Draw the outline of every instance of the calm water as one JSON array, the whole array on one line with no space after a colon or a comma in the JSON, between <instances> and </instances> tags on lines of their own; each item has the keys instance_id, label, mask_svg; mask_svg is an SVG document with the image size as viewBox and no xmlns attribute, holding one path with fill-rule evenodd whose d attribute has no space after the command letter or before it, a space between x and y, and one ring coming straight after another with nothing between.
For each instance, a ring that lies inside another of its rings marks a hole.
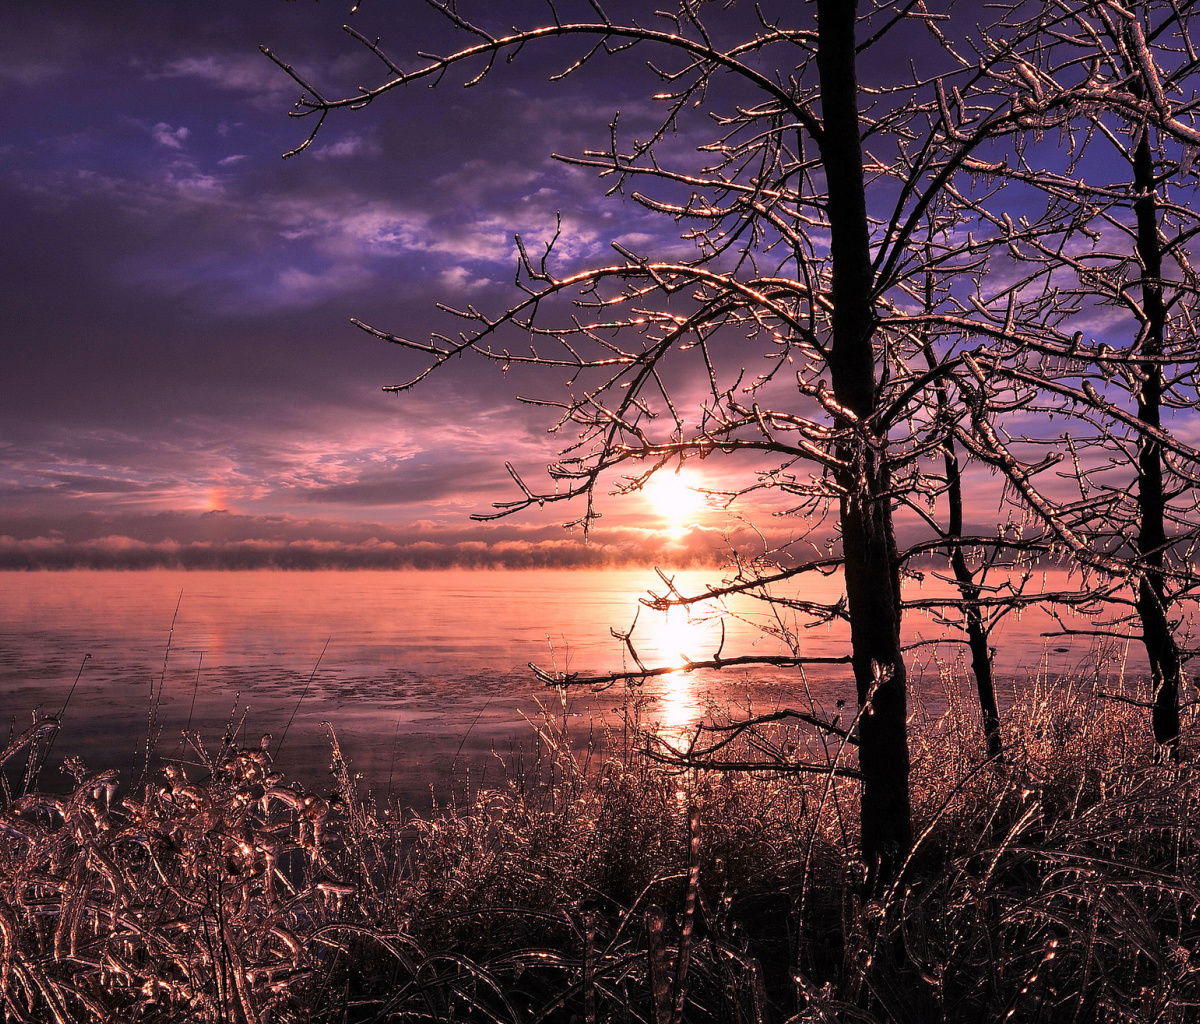
<instances>
[{"instance_id":1,"label":"calm water","mask_svg":"<svg viewBox=\"0 0 1200 1024\"><path fill-rule=\"evenodd\" d=\"M35 712L58 713L86 655L90 654L67 708L63 731L42 782L52 784L61 754L80 753L93 768L135 765L147 735L151 694L160 694L158 751L184 755L180 734L190 726L213 744L234 727L251 743L270 733L282 768L316 786L324 782L329 748L323 721L332 723L347 755L372 788L420 805L469 767L475 777L496 769L495 757L526 741L540 701L584 738L597 720L619 724L625 687L573 691L566 703L533 679L527 663L590 674L630 667L624 645L609 633L637 623L633 638L646 665L711 657L721 643L721 628L711 608L665 616L638 608L638 599L660 582L650 571L544 571L349 572L85 572L0 574L0 710L19 732ZM803 681L794 670L676 673L645 684L646 716L677 732L701 718L708 706L751 705L763 709L812 696L825 704L854 697L847 667L811 668ZM999 672L1008 680L1075 669L1088 658L1088 645L1041 638L1050 623L1042 614L1028 613L997 638ZM761 628L763 611L745 598L728 605L723 655L786 653ZM807 655L844 654L845 626L798 630ZM946 698L936 665L918 666L916 682L935 706ZM905 641L940 635L931 618L912 616ZM675 573L680 590L697 587L711 572ZM839 582L830 579L804 596L818 600L835 595Z\"/></svg>"}]
</instances>

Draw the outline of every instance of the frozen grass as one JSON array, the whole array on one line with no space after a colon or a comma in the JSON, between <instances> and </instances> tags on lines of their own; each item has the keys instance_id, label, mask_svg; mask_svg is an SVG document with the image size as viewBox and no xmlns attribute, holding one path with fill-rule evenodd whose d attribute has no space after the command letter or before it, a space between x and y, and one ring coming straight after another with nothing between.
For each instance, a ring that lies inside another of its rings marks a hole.
<instances>
[{"instance_id":1,"label":"frozen grass","mask_svg":"<svg viewBox=\"0 0 1200 1024\"><path fill-rule=\"evenodd\" d=\"M121 799L113 772L94 774L75 762L72 794L7 796L0 820L0 980L7 1021L169 1021L613 1021L661 1024L682 1021L1188 1021L1200 1015L1198 780L1194 763L1156 763L1142 710L1068 683L1036 689L1006 715L1007 760L985 764L977 720L962 706L913 725L915 821L921 838L898 886L879 900L860 901L855 782L812 775L724 774L670 770L634 742L581 750L548 719L534 748L507 758L507 782L418 819L361 795L332 740L334 792L329 798L284 784L263 749L194 747L190 765L169 765ZM812 745L778 727L758 747L792 752ZM11 770L42 741L31 735L5 752Z\"/></svg>"}]
</instances>

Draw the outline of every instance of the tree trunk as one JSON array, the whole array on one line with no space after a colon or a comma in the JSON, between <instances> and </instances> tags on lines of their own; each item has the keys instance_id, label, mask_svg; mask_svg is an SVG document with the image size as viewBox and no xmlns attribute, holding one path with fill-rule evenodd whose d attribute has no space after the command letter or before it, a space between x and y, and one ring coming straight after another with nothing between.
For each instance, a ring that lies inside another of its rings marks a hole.
<instances>
[{"instance_id":1,"label":"tree trunk","mask_svg":"<svg viewBox=\"0 0 1200 1024\"><path fill-rule=\"evenodd\" d=\"M840 516L854 672L859 704L859 760L863 778L861 804L862 851L868 874L867 887L874 892L894 877L911 846L905 667L900 648L900 599L899 564L892 519L886 441L869 421L877 405L873 337L876 324L872 294L873 282L857 102L855 39L856 6L855 0L818 0L818 63L823 126L820 149L827 182L832 270L832 336L829 363L834 399L854 415L838 419L844 437L838 453L849 466L837 475L841 489Z\"/></svg>"},{"instance_id":2,"label":"tree trunk","mask_svg":"<svg viewBox=\"0 0 1200 1024\"><path fill-rule=\"evenodd\" d=\"M1180 724L1178 703L1182 662L1167 616L1168 600L1162 572L1166 545L1165 520L1166 505L1160 445L1150 434L1142 433L1138 440L1139 453L1137 498L1140 522L1137 543L1141 571L1136 602L1152 676L1153 692L1152 726L1155 740L1174 753L1178 748ZM1161 425L1161 403L1164 384L1162 362L1167 314L1162 295L1162 252L1159 236L1153 160L1147 127L1134 152L1135 209L1137 221L1137 247L1142 269L1142 307L1145 318L1139 363L1143 376L1137 395L1139 421L1157 430Z\"/></svg>"},{"instance_id":3,"label":"tree trunk","mask_svg":"<svg viewBox=\"0 0 1200 1024\"><path fill-rule=\"evenodd\" d=\"M1003 749L988 633L978 601L981 589L969 567L960 543L952 543L948 557L961 598L968 644L981 714L988 758L995 759L1002 757ZM963 495L960 465L951 433L947 432L943 445L943 457L947 486L948 525L945 536L953 542L961 541L963 534ZM945 421L949 420L948 400L945 382L939 382L935 388L938 415ZM926 341L924 351L927 364L932 371L937 368L936 358L931 345Z\"/></svg>"},{"instance_id":4,"label":"tree trunk","mask_svg":"<svg viewBox=\"0 0 1200 1024\"><path fill-rule=\"evenodd\" d=\"M962 597L966 631L989 758L1001 758L1003 751L998 710L995 694L992 662L987 633L978 601L980 590L966 561L961 545L955 545L951 552L950 561L958 589ZM948 499L950 507L949 533L952 538L961 538L963 505L959 465L952 441L947 440L944 454L944 460L948 483Z\"/></svg>"}]
</instances>

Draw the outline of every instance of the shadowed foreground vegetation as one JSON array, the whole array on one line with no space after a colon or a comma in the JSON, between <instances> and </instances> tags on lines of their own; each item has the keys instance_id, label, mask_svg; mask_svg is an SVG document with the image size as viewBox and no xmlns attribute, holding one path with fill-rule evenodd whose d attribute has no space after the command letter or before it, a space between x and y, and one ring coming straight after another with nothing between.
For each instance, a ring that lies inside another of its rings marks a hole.
<instances>
[{"instance_id":1,"label":"shadowed foreground vegetation","mask_svg":"<svg viewBox=\"0 0 1200 1024\"><path fill-rule=\"evenodd\" d=\"M1200 999L1200 843L1197 836L1200 782L1186 743L1182 763L1156 761L1140 708L1104 697L1089 685L1067 683L1029 693L1004 718L1006 761L983 761L977 719L958 706L913 725L916 850L885 897L862 903L856 781L816 776L674 772L633 743L581 748L549 721L532 749L505 758L507 785L465 795L456 805L418 818L363 797L333 740L333 793L324 796L284 783L263 749L194 745L193 764L169 764L122 796L115 775L68 762L76 780L71 794L7 796L0 820L0 982L8 1021L587 1021L1194 1021ZM30 754L18 741L5 754L10 770ZM770 740L786 751L790 736L777 732Z\"/></svg>"}]
</instances>

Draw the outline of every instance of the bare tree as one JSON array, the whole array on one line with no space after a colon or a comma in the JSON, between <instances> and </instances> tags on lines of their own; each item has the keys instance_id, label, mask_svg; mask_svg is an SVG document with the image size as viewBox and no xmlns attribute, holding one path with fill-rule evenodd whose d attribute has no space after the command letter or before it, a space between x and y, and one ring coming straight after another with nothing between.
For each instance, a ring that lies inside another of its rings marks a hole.
<instances>
[{"instance_id":1,"label":"bare tree","mask_svg":"<svg viewBox=\"0 0 1200 1024\"><path fill-rule=\"evenodd\" d=\"M1046 120L1063 142L1057 160L1042 146L982 172L991 180L1040 192L1048 202L1036 225L986 214L1016 263L1023 265L1022 288L1037 284L1058 312L1042 321L1025 316L1022 334L1009 330L1004 353L987 364L996 375L1024 391L1023 408L1066 420L1067 431L1046 429L1021 441L1025 448L1064 447L1075 493L1046 487L1040 508L1041 521L1056 533L1075 561L1109 577L1108 601L1128 602L1131 614L1092 627L1106 635L1143 641L1151 672L1151 716L1155 740L1173 752L1179 743L1179 697L1187 657L1178 635L1197 584L1193 563L1199 527L1198 454L1184 434L1198 407L1194 305L1197 283L1191 252L1200 222L1186 200L1194 191L1191 157L1200 141L1194 112L1198 96L1190 82L1199 64L1188 27L1193 5L1147 3L1128 8L1101 0L1059 4L1040 17L1040 47L1033 62L1007 62L1044 97L1071 93L1082 98L1073 110ZM992 304L985 313L994 330L1009 316L1007 309ZM1132 598L1115 593L1115 582L1128 583ZM1005 43L989 40L998 56Z\"/></svg>"},{"instance_id":2,"label":"bare tree","mask_svg":"<svg viewBox=\"0 0 1200 1024\"><path fill-rule=\"evenodd\" d=\"M1131 203L1105 202L1104 219L1131 239L1139 270L1138 288L1105 289L1104 299L1132 313L1137 329L1126 350L1127 373L1113 375L1114 383L1125 386L1136 407L1137 470L1135 508L1128 520L1136 530L1136 609L1151 670L1153 732L1157 742L1175 750L1179 741L1179 702L1184 660L1171 620L1173 607L1197 585L1190 563L1197 536L1197 466L1193 455L1172 463L1162 441L1164 404L1193 412L1197 409L1195 330L1191 309L1197 283L1188 245L1200 223L1185 201L1172 201L1171 185L1193 192L1186 166L1200 140L1192 112L1197 96L1184 91L1198 61L1190 39L1187 9L1167 3L1141 5L1131 13L1096 3L1076 16L1091 38L1106 43L1111 76L1143 105L1139 116L1118 108L1126 123L1125 139L1099 119L1095 127L1130 169ZM1132 204L1132 224L1118 212Z\"/></svg>"},{"instance_id":3,"label":"bare tree","mask_svg":"<svg viewBox=\"0 0 1200 1024\"><path fill-rule=\"evenodd\" d=\"M662 606L746 592L815 616L847 620L858 705L857 733L863 855L871 888L894 877L911 845L901 577L904 558L937 549L950 554L963 595L972 643L987 635L982 609L1008 607L1024 599L1011 586L987 597L984 581L957 560L965 551L1019 551L1028 541L1003 534L964 536L954 440L999 465L1009 456L987 424L998 403L977 381L986 346L1007 336L963 319L964 295L979 284L999 232L979 240L963 227L987 198L958 190L955 183L985 167L976 151L1022 136L1077 102L1067 91L1031 106L1029 84L998 92L988 63L1036 45L1036 24L995 54L921 3L877 4L863 11L847 0L821 0L807 9L721 8L685 0L651 26L613 20L592 0L577 22L564 3L533 28L494 31L452 3L425 0L467 37L463 47L406 69L377 42L348 30L384 64L385 82L345 97L329 98L268 52L305 89L294 114L316 118L307 146L331 111L368 106L389 92L464 68L472 85L534 43L580 39L584 48L556 77L579 73L591 62L633 48L646 52L664 110L659 127L642 140L625 140L614 118L607 148L561 159L593 169L633 203L676 220L696 251L688 258L664 259L616 245L617 260L602 266L560 272L553 238L538 255L518 238L520 299L503 313L449 308L464 324L461 334L412 340L359 322L363 330L418 354L425 362L402 392L451 359L468 353L504 368L555 368L569 373L569 395L537 399L573 437L549 468L551 488L537 488L513 473L521 493L497 506L497 517L549 502L580 500L585 506L575 525L592 523L603 480L627 492L688 459L754 460L748 481L725 496L732 501L762 490L779 495L778 509L800 524L794 544L698 595L664 594ZM901 553L893 516L939 494L950 494L952 522L934 540ZM778 586L841 569L846 599L829 605L779 596ZM921 68L886 72L870 59L885 46L922 46ZM696 159L667 158L664 138L677 131L698 140ZM677 383L691 374L708 392L693 410L679 408ZM754 658L717 656L707 664L746 663ZM747 370L755 354L767 357L762 373ZM801 649L774 663L805 664ZM994 734L994 696L984 714ZM1035 316L1043 303L1019 305Z\"/></svg>"}]
</instances>

